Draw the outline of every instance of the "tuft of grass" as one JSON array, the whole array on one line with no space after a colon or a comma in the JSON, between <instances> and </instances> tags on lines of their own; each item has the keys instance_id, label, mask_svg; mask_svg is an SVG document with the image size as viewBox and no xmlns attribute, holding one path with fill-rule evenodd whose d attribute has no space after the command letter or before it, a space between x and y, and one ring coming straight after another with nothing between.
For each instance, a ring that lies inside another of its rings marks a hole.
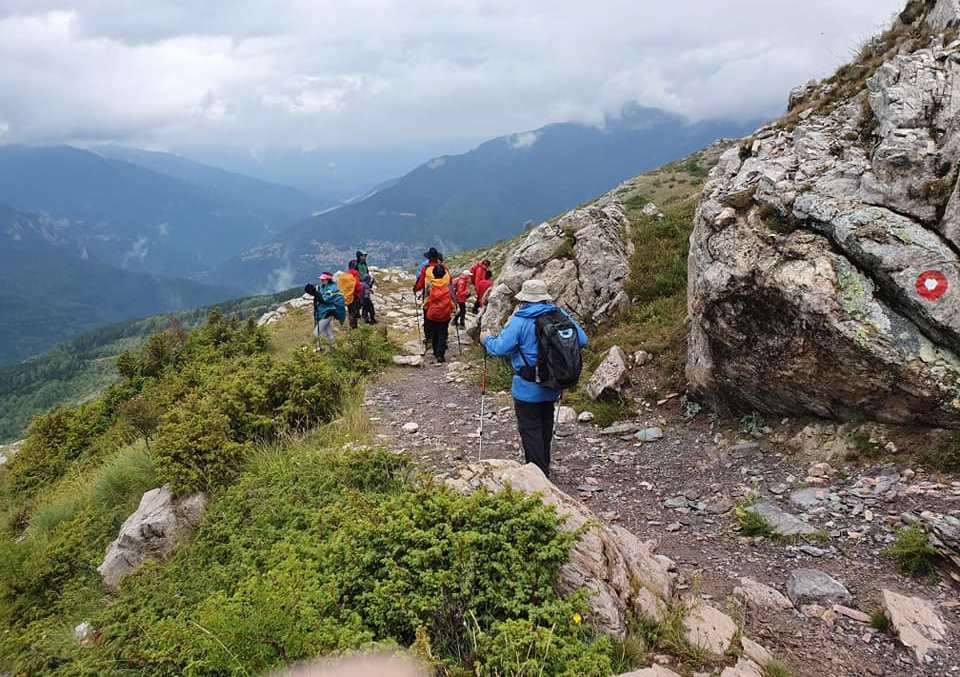
<instances>
[{"instance_id":1,"label":"tuft of grass","mask_svg":"<svg viewBox=\"0 0 960 677\"><path fill-rule=\"evenodd\" d=\"M629 672L647 665L649 661L649 649L644 639L639 633L629 632L623 640L614 640L613 659L615 673L619 674Z\"/></svg>"},{"instance_id":2,"label":"tuft of grass","mask_svg":"<svg viewBox=\"0 0 960 677\"><path fill-rule=\"evenodd\" d=\"M889 617L883 609L876 609L871 613L869 623L870 627L882 633L890 633L892 629L892 623Z\"/></svg>"},{"instance_id":3,"label":"tuft of grass","mask_svg":"<svg viewBox=\"0 0 960 677\"><path fill-rule=\"evenodd\" d=\"M775 534L770 524L760 515L751 509L759 500L759 495L756 491L752 491L743 498L734 508L733 514L740 526L741 532L747 536L760 536L768 538L772 538Z\"/></svg>"},{"instance_id":4,"label":"tuft of grass","mask_svg":"<svg viewBox=\"0 0 960 677\"><path fill-rule=\"evenodd\" d=\"M648 647L673 655L678 659L681 667L691 672L698 671L710 665L711 661L708 652L692 645L688 642L684 620L688 611L686 604L680 600L674 600L668 604L667 610L663 620L658 623L640 622L637 628L637 633Z\"/></svg>"},{"instance_id":5,"label":"tuft of grass","mask_svg":"<svg viewBox=\"0 0 960 677\"><path fill-rule=\"evenodd\" d=\"M935 564L940 554L930 543L929 537L925 530L918 525L914 524L898 531L894 542L886 549L885 553L896 560L901 571L909 576L920 577L933 575L936 570Z\"/></svg>"},{"instance_id":6,"label":"tuft of grass","mask_svg":"<svg viewBox=\"0 0 960 677\"><path fill-rule=\"evenodd\" d=\"M740 431L751 436L756 437L762 434L762 430L766 426L766 422L762 415L756 412L742 416L739 420Z\"/></svg>"},{"instance_id":7,"label":"tuft of grass","mask_svg":"<svg viewBox=\"0 0 960 677\"><path fill-rule=\"evenodd\" d=\"M919 462L925 467L938 472L956 473L960 471L960 435L954 434L947 436L941 436L931 445L920 452L918 456Z\"/></svg>"},{"instance_id":8,"label":"tuft of grass","mask_svg":"<svg viewBox=\"0 0 960 677\"><path fill-rule=\"evenodd\" d=\"M791 677L792 673L790 669L783 663L777 660L773 660L762 668L762 673L763 677Z\"/></svg>"}]
</instances>

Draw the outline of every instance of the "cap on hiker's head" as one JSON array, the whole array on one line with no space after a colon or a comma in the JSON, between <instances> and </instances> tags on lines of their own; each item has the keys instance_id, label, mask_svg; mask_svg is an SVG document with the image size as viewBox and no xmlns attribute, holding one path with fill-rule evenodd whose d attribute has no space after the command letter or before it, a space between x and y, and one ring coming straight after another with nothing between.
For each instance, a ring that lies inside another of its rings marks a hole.
<instances>
[{"instance_id":1,"label":"cap on hiker's head","mask_svg":"<svg viewBox=\"0 0 960 677\"><path fill-rule=\"evenodd\" d=\"M328 282L333 280L333 275L329 272L322 272L318 279L322 282Z\"/></svg>"},{"instance_id":2,"label":"cap on hiker's head","mask_svg":"<svg viewBox=\"0 0 960 677\"><path fill-rule=\"evenodd\" d=\"M470 277L472 276L470 271L469 270L465 270L459 275L462 277Z\"/></svg>"},{"instance_id":3,"label":"cap on hiker's head","mask_svg":"<svg viewBox=\"0 0 960 677\"><path fill-rule=\"evenodd\" d=\"M356 255L357 261L368 254L359 250L356 253Z\"/></svg>"},{"instance_id":4,"label":"cap on hiker's head","mask_svg":"<svg viewBox=\"0 0 960 677\"><path fill-rule=\"evenodd\" d=\"M515 297L518 301L531 303L542 302L552 302L553 298L549 293L546 285L543 281L536 279L532 279L524 282L520 291Z\"/></svg>"},{"instance_id":5,"label":"cap on hiker's head","mask_svg":"<svg viewBox=\"0 0 960 677\"><path fill-rule=\"evenodd\" d=\"M431 247L428 251L425 252L423 256L429 260L432 259L437 259L442 258L439 253L435 247Z\"/></svg>"}]
</instances>

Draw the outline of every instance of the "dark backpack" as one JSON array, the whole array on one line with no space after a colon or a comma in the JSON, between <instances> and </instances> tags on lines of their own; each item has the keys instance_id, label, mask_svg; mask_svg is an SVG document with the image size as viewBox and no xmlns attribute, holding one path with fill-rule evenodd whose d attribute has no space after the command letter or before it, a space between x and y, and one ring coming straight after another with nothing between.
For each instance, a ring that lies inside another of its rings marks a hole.
<instances>
[{"instance_id":1,"label":"dark backpack","mask_svg":"<svg viewBox=\"0 0 960 677\"><path fill-rule=\"evenodd\" d=\"M582 370L582 354L577 327L567 315L558 309L539 316L535 319L536 335L538 350L536 365L529 365L520 350L521 358L526 366L520 369L519 376L525 380L535 382L546 388L557 390L573 389L577 386Z\"/></svg>"}]
</instances>

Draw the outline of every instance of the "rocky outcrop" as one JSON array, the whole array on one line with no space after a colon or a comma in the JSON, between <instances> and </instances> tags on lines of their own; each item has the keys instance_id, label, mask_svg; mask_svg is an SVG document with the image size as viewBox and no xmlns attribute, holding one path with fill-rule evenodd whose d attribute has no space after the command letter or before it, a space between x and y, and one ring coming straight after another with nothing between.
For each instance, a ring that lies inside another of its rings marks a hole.
<instances>
[{"instance_id":1,"label":"rocky outcrop","mask_svg":"<svg viewBox=\"0 0 960 677\"><path fill-rule=\"evenodd\" d=\"M544 223L534 228L508 257L490 292L487 305L479 324L479 330L497 333L517 306L514 297L524 281L535 277L544 281L557 303L581 322L599 323L617 316L630 302L625 287L629 274L629 260L634 247L627 237L629 223L622 205L615 200L569 211L555 223Z\"/></svg>"},{"instance_id":2,"label":"rocky outcrop","mask_svg":"<svg viewBox=\"0 0 960 677\"><path fill-rule=\"evenodd\" d=\"M5 445L0 445L0 467L6 464L20 449L24 445L25 439Z\"/></svg>"},{"instance_id":3,"label":"rocky outcrop","mask_svg":"<svg viewBox=\"0 0 960 677\"><path fill-rule=\"evenodd\" d=\"M960 257L960 201L956 165L960 152L960 43L946 39L941 30L958 22L956 1L914 3L888 32L866 45L858 61L841 69L832 79L794 91L790 115L725 153L709 178L697 215L690 246L688 304L691 325L687 369L690 386L717 407L843 419L870 418L891 422L960 427Z\"/></svg>"},{"instance_id":4,"label":"rocky outcrop","mask_svg":"<svg viewBox=\"0 0 960 677\"><path fill-rule=\"evenodd\" d=\"M560 570L556 586L559 593L566 596L584 588L592 593L588 603L592 623L605 633L625 637L628 619L635 614L655 622L661 620L674 591L673 562L665 557L655 554L653 542L642 542L622 527L604 525L583 504L564 493L551 483L535 465L503 460L488 460L463 467L458 476L448 480L448 484L465 495L483 489L494 492L508 486L527 493L540 493L545 504L555 506L559 515L565 518L562 528L566 531L584 530L571 552L569 560Z\"/></svg>"},{"instance_id":5,"label":"rocky outcrop","mask_svg":"<svg viewBox=\"0 0 960 677\"><path fill-rule=\"evenodd\" d=\"M591 400L597 400L606 393L619 393L629 374L629 362L627 356L619 346L613 346L608 352L604 359L591 376L586 387L587 393Z\"/></svg>"},{"instance_id":6,"label":"rocky outcrop","mask_svg":"<svg viewBox=\"0 0 960 677\"><path fill-rule=\"evenodd\" d=\"M207 502L205 494L199 493L175 499L167 485L144 493L136 511L125 520L116 539L108 545L104 562L97 568L107 588L115 589L123 578L131 573L146 560L165 557L189 534L199 522Z\"/></svg>"}]
</instances>

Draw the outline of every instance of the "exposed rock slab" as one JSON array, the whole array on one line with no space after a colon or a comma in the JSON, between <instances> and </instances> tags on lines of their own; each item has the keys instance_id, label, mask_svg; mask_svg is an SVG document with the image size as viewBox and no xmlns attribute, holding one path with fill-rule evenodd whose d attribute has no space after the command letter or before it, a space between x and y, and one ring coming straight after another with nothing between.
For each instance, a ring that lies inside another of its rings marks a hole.
<instances>
[{"instance_id":1,"label":"exposed rock slab","mask_svg":"<svg viewBox=\"0 0 960 677\"><path fill-rule=\"evenodd\" d=\"M684 618L684 624L686 631L686 638L690 645L703 650L717 657L723 656L730 646L738 630L736 623L726 614L702 602L697 601L693 603Z\"/></svg>"},{"instance_id":2,"label":"exposed rock slab","mask_svg":"<svg viewBox=\"0 0 960 677\"><path fill-rule=\"evenodd\" d=\"M571 551L569 561L561 567L556 584L558 594L567 595L584 588L592 592L588 604L591 622L601 631L620 637L625 636L629 617L638 611L656 621L663 610L664 601L672 598L674 582L673 561L654 553L654 544L642 542L624 528L604 526L588 508L553 485L535 465L503 460L489 460L468 465L461 469L458 476L447 480L448 484L460 493L469 494L482 489L494 492L508 486L527 493L540 493L545 504L555 506L559 515L566 518L562 527L566 532L586 528Z\"/></svg>"},{"instance_id":3,"label":"exposed rock slab","mask_svg":"<svg viewBox=\"0 0 960 677\"><path fill-rule=\"evenodd\" d=\"M654 665L648 668L644 668L619 675L616 677L679 677L679 674L661 665Z\"/></svg>"},{"instance_id":4,"label":"exposed rock slab","mask_svg":"<svg viewBox=\"0 0 960 677\"><path fill-rule=\"evenodd\" d=\"M761 502L747 508L747 510L763 518L776 535L788 538L810 536L820 533L815 527L805 521L769 502Z\"/></svg>"},{"instance_id":5,"label":"exposed rock slab","mask_svg":"<svg viewBox=\"0 0 960 677\"><path fill-rule=\"evenodd\" d=\"M947 628L931 603L920 598L907 596L888 590L882 590L882 596L885 609L893 627L902 643L914 652L916 658L920 663L933 651L939 649L947 634Z\"/></svg>"},{"instance_id":6,"label":"exposed rock slab","mask_svg":"<svg viewBox=\"0 0 960 677\"><path fill-rule=\"evenodd\" d=\"M108 545L104 561L97 570L108 588L115 589L123 578L131 573L146 560L163 558L173 551L177 544L190 534L200 520L207 502L206 494L199 493L175 499L167 485L144 493L136 511L125 520L116 539Z\"/></svg>"},{"instance_id":7,"label":"exposed rock slab","mask_svg":"<svg viewBox=\"0 0 960 677\"><path fill-rule=\"evenodd\" d=\"M794 607L788 598L775 589L748 577L744 577L740 579L740 585L734 589L734 595L743 600L746 605L757 609L776 610L786 610Z\"/></svg>"},{"instance_id":8,"label":"exposed rock slab","mask_svg":"<svg viewBox=\"0 0 960 677\"><path fill-rule=\"evenodd\" d=\"M880 61L853 65L867 76L861 90L841 93L835 81L809 84L791 94L791 116L759 130L740 147L727 151L709 177L698 212L690 246L688 301L690 324L687 375L692 389L720 410L747 409L778 415L809 415L838 419L868 418L889 422L960 428L960 359L960 191L957 187L960 129L956 122L960 108L960 43L934 36L869 43L864 53L875 50ZM914 3L899 19L939 31L957 24L956 0ZM902 24L895 36L911 33Z\"/></svg>"},{"instance_id":9,"label":"exposed rock slab","mask_svg":"<svg viewBox=\"0 0 960 677\"><path fill-rule=\"evenodd\" d=\"M811 604L818 605L841 604L846 605L852 603L852 597L844 585L824 572L815 569L801 568L790 572L787 579L787 595L796 607Z\"/></svg>"}]
</instances>

